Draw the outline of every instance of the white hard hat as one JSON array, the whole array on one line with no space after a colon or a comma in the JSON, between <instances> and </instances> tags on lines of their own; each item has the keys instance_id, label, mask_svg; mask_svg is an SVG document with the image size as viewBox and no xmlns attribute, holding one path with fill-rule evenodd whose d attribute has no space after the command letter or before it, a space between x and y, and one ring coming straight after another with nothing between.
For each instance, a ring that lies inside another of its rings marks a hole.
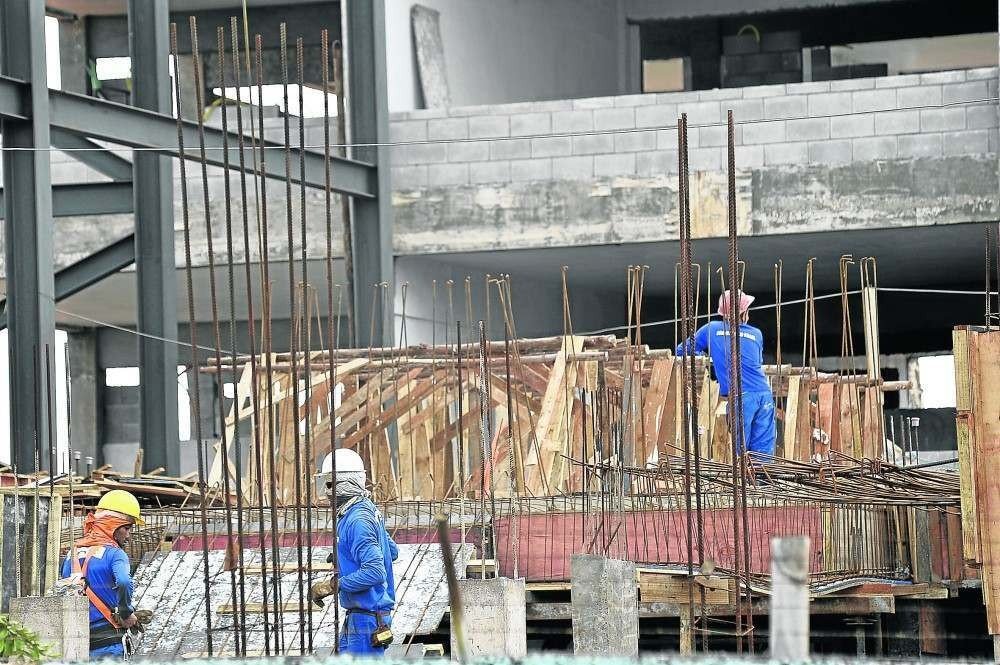
<instances>
[{"instance_id":1,"label":"white hard hat","mask_svg":"<svg viewBox=\"0 0 1000 665\"><path fill-rule=\"evenodd\" d=\"M328 474L333 472L333 467L334 455L336 455L336 467L338 473L351 472L365 472L363 461L360 455L352 449L338 448L333 454L329 454L324 458L321 469L321 473Z\"/></svg>"},{"instance_id":2,"label":"white hard hat","mask_svg":"<svg viewBox=\"0 0 1000 665\"><path fill-rule=\"evenodd\" d=\"M358 453L351 449L337 448L333 454L328 454L323 460L320 472L317 476L317 496L321 496L325 491L330 491L335 485L333 474L334 458L336 459L336 469L338 478L342 480L353 477L362 488L366 483L367 476L362 458Z\"/></svg>"}]
</instances>

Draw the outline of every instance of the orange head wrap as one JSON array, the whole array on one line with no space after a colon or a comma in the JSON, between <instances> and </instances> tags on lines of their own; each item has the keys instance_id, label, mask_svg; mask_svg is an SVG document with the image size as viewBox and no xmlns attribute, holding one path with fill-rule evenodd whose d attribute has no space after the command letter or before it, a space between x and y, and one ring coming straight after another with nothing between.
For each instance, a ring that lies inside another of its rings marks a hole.
<instances>
[{"instance_id":1,"label":"orange head wrap","mask_svg":"<svg viewBox=\"0 0 1000 665\"><path fill-rule=\"evenodd\" d=\"M83 537L74 542L76 547L87 547L101 545L112 547L120 547L114 538L114 533L119 527L134 524L133 518L121 514L114 511L104 510L99 510L94 513L89 513L85 518L83 528Z\"/></svg>"}]
</instances>

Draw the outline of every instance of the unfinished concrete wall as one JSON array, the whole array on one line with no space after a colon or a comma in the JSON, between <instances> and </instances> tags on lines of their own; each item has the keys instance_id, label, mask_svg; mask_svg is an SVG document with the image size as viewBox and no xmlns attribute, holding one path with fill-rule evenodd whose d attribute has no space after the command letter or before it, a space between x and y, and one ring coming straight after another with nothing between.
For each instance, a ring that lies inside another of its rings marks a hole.
<instances>
[{"instance_id":1,"label":"unfinished concrete wall","mask_svg":"<svg viewBox=\"0 0 1000 665\"><path fill-rule=\"evenodd\" d=\"M393 154L397 252L402 253L650 241L676 239L675 177L677 162L675 121L680 112L689 114L695 236L700 237L725 235L725 112L731 108L735 114L741 233L756 235L838 229L871 228L989 220L997 215L997 104L997 68L926 74L680 93L621 96L402 114L393 123L393 140L418 143L396 147ZM450 144L418 142L440 140L458 141Z\"/></svg>"}]
</instances>

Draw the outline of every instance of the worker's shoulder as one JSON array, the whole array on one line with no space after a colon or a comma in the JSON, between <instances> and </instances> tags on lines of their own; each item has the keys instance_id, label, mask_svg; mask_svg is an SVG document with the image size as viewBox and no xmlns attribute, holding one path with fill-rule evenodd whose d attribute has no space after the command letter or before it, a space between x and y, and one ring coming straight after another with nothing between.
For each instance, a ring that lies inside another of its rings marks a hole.
<instances>
[{"instance_id":1,"label":"worker's shoulder","mask_svg":"<svg viewBox=\"0 0 1000 665\"><path fill-rule=\"evenodd\" d=\"M358 502L350 509L344 518L349 518L353 521L359 521L370 522L377 525L382 522L381 516L375 504L369 499L365 498Z\"/></svg>"},{"instance_id":2,"label":"worker's shoulder","mask_svg":"<svg viewBox=\"0 0 1000 665\"><path fill-rule=\"evenodd\" d=\"M742 326L743 331L748 332L754 336L758 341L763 341L763 335L762 331L758 328L745 322Z\"/></svg>"}]
</instances>

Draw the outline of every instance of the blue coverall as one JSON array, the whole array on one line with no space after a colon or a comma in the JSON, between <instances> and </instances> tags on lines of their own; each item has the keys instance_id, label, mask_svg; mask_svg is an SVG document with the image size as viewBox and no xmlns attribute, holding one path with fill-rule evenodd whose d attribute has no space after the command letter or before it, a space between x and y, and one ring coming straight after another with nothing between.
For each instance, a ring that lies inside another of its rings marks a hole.
<instances>
[{"instance_id":1,"label":"blue coverall","mask_svg":"<svg viewBox=\"0 0 1000 665\"><path fill-rule=\"evenodd\" d=\"M747 450L768 455L774 455L776 434L775 423L775 406L770 386L763 372L763 336L760 330L744 322L739 328L741 364L742 404L742 413L744 440L739 453ZM713 320L698 329L693 337L693 354L703 354L707 351L711 358L714 372L720 387L720 396L728 397L730 376L730 334L728 322L721 320ZM685 343L680 343L675 352L679 357L685 354ZM686 348L691 350L692 344L688 339Z\"/></svg>"},{"instance_id":2,"label":"blue coverall","mask_svg":"<svg viewBox=\"0 0 1000 665\"><path fill-rule=\"evenodd\" d=\"M383 655L386 648L372 648L371 639L378 624L375 615L351 611L380 612L385 626L390 624L390 614L395 604L395 586L392 562L398 558L398 548L385 529L384 523L373 502L365 498L352 505L338 521L339 598L341 606L347 610L345 629L340 635L339 648L341 653Z\"/></svg>"},{"instance_id":3,"label":"blue coverall","mask_svg":"<svg viewBox=\"0 0 1000 665\"><path fill-rule=\"evenodd\" d=\"M91 555L87 568L86 580L88 585L109 609L113 610L120 605L120 599L124 598L128 607L125 617L132 612L131 603L133 591L133 582L130 575L130 562L127 554L121 548L99 545L86 548L77 548L77 555L81 568L87 556ZM121 658L125 654L120 641L115 644L91 650L90 655L92 659L107 658ZM89 612L90 632L109 630L110 625L101 612L91 602ZM62 569L62 577L69 577L72 573L72 562L67 556Z\"/></svg>"}]
</instances>

